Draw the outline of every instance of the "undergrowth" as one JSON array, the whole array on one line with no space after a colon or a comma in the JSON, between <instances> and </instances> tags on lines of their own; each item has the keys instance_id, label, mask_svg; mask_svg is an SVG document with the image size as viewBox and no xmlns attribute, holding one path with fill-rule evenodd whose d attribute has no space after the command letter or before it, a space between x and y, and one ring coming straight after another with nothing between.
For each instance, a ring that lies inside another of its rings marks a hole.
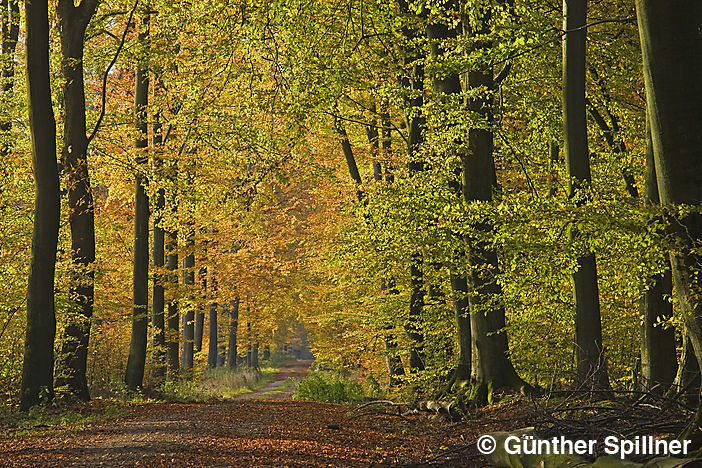
<instances>
[{"instance_id":1,"label":"undergrowth","mask_svg":"<svg viewBox=\"0 0 702 468\"><path fill-rule=\"evenodd\" d=\"M84 429L97 421L117 417L125 413L119 401L95 399L90 402L67 405L59 402L49 405L42 405L36 406L26 412L13 412L7 411L0 413L0 433L10 436L19 437L32 434L37 429L52 431L52 430L63 431L70 429Z\"/></svg>"},{"instance_id":2,"label":"undergrowth","mask_svg":"<svg viewBox=\"0 0 702 468\"><path fill-rule=\"evenodd\" d=\"M312 400L333 403L342 403L355 402L363 400L365 396L365 392L361 384L337 374L326 372L318 371L310 374L298 383L292 398L298 400Z\"/></svg>"},{"instance_id":3,"label":"undergrowth","mask_svg":"<svg viewBox=\"0 0 702 468\"><path fill-rule=\"evenodd\" d=\"M213 401L232 398L238 395L249 392L266 385L273 380L278 368L264 368L258 371L248 368L242 368L232 369L224 367L219 367L205 371L195 380L187 380L167 381L158 387L159 399L170 402L191 403Z\"/></svg>"}]
</instances>

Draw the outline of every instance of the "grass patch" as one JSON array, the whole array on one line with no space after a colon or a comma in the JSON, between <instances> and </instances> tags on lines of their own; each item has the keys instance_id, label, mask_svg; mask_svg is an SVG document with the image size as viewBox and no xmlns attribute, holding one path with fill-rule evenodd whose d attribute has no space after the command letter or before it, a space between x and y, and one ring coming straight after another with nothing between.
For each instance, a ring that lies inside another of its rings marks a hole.
<instances>
[{"instance_id":1,"label":"grass patch","mask_svg":"<svg viewBox=\"0 0 702 468\"><path fill-rule=\"evenodd\" d=\"M170 402L193 403L224 400L233 398L239 395L251 392L266 385L273 380L278 370L277 368L264 368L259 371L247 368L232 369L225 367L205 370L197 379L192 381L188 380L168 381L158 387L158 395L160 399Z\"/></svg>"},{"instance_id":2,"label":"grass patch","mask_svg":"<svg viewBox=\"0 0 702 468\"><path fill-rule=\"evenodd\" d=\"M340 375L327 372L318 371L310 374L298 383L292 398L298 400L310 400L333 403L347 403L361 401L365 396L365 392L361 384L353 380L348 379Z\"/></svg>"}]
</instances>

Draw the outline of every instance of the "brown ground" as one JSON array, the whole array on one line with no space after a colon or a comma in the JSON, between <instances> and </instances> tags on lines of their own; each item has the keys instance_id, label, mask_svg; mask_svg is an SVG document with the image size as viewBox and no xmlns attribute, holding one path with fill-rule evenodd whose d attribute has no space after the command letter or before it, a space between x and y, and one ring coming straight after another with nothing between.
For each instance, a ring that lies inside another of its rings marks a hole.
<instances>
[{"instance_id":1,"label":"brown ground","mask_svg":"<svg viewBox=\"0 0 702 468\"><path fill-rule=\"evenodd\" d=\"M151 403L132 406L126 415L97 423L86 429L60 431L40 428L30 436L18 437L0 436L0 466L244 466L248 467L271 466L401 466L410 464L477 467L484 465L477 456L474 447L463 448L488 429L480 425L458 425L429 420L426 416L401 417L396 415L362 414L346 406L288 399L289 393L265 395L290 376L304 374L307 364L290 366L282 372L273 384L258 392L231 401L202 404L181 404Z\"/></svg>"}]
</instances>

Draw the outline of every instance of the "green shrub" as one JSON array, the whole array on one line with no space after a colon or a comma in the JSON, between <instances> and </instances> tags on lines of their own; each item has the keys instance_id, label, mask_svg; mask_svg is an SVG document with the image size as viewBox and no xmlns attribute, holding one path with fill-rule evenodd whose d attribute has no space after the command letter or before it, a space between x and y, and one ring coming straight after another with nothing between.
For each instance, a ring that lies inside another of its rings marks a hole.
<instances>
[{"instance_id":1,"label":"green shrub","mask_svg":"<svg viewBox=\"0 0 702 468\"><path fill-rule=\"evenodd\" d=\"M333 374L322 372L314 372L300 381L297 386L292 399L311 400L334 403L339 403L361 401L364 397L364 390L360 383L345 378L337 374Z\"/></svg>"}]
</instances>

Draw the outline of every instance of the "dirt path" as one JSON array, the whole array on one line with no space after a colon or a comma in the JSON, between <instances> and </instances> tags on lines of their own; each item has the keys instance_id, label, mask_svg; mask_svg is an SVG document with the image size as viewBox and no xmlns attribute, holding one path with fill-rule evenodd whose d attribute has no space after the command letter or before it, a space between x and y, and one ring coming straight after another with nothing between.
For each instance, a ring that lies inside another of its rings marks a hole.
<instances>
[{"instance_id":1,"label":"dirt path","mask_svg":"<svg viewBox=\"0 0 702 468\"><path fill-rule=\"evenodd\" d=\"M294 378L300 378L307 375L309 367L313 361L299 360L288 365L275 375L275 379L265 387L251 393L240 395L237 400L258 399L265 399L278 400L290 398L294 391L294 387L289 379Z\"/></svg>"},{"instance_id":2,"label":"dirt path","mask_svg":"<svg viewBox=\"0 0 702 468\"><path fill-rule=\"evenodd\" d=\"M466 443L474 436L457 432L452 425L428 422L426 418L383 415L358 416L346 406L285 399L274 393L289 376L303 374L307 366L304 362L283 371L275 383L258 392L229 401L205 404L177 404L155 403L136 405L130 408L129 414L82 429L63 431L40 429L37 435L9 438L0 436L0 466L146 466L153 467L190 466L241 466L248 467L271 466L400 466L429 460L438 453ZM448 464L444 462L441 466L479 467L478 459L464 451Z\"/></svg>"}]
</instances>

